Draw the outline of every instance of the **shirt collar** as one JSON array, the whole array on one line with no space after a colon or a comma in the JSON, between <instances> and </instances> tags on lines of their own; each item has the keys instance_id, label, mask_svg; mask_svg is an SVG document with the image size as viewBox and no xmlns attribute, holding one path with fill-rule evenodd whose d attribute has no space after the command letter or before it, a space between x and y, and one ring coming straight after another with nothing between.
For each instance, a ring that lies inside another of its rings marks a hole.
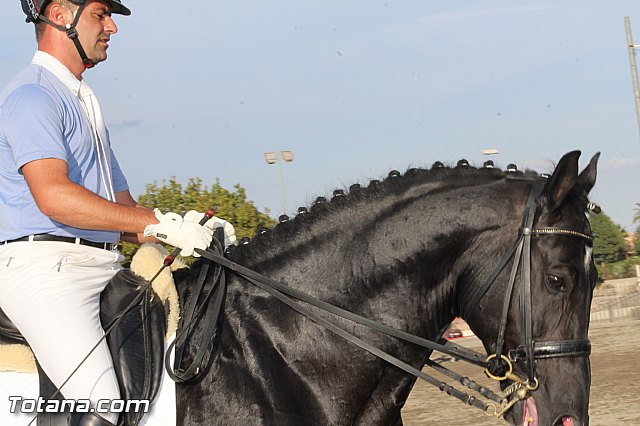
<instances>
[{"instance_id":1,"label":"shirt collar","mask_svg":"<svg viewBox=\"0 0 640 426\"><path fill-rule=\"evenodd\" d=\"M78 80L69 69L56 58L48 53L38 50L35 54L32 60L32 64L41 66L49 71L63 83L71 92L77 96L88 96L93 94L92 89L88 86L84 80Z\"/></svg>"}]
</instances>

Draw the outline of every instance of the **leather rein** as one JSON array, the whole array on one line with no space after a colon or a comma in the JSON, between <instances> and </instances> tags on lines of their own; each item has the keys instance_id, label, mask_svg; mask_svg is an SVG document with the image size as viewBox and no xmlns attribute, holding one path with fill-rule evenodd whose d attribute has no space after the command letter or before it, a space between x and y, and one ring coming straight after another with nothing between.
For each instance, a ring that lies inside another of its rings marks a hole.
<instances>
[{"instance_id":1,"label":"leather rein","mask_svg":"<svg viewBox=\"0 0 640 426\"><path fill-rule=\"evenodd\" d=\"M215 240L207 251L196 249L198 254L214 263L214 280L207 280L209 264L203 265L186 312L182 317L178 335L167 352L165 359L165 366L170 376L176 381L181 383L200 379L206 372L206 368L217 333L217 323L226 290L226 283L223 268L229 269L298 312L352 343L408 373L425 381L467 404L483 410L489 416L500 417L517 402L524 399L539 386L535 371L535 360L542 358L589 356L592 347L587 339L535 342L532 335L531 290L531 237L538 236L562 235L582 238L591 243L594 237L577 231L551 227L533 228L538 199L542 192L546 179L538 178L534 182L530 191L518 237L510 247L486 282L472 293L463 304L464 317L470 314L513 257L514 261L505 295L495 354L488 356L442 339L434 342L376 322L318 299L234 262L224 257L221 243ZM487 376L499 381L508 380L512 382L500 395L466 377L461 376L429 359L425 364L494 402L487 402L457 389L383 351L330 322L298 301L313 306L324 312L329 313L432 351L440 352L484 368ZM524 344L504 353L504 341L509 307L520 263L522 263L520 302ZM206 322L197 350L187 368L182 366L187 341L193 336L193 326L203 315ZM513 373L513 364L524 360L527 370L527 379L522 379ZM171 368L170 356L173 345L176 350L174 369ZM197 309L197 300L203 301ZM207 281L211 286L205 291Z\"/></svg>"}]
</instances>

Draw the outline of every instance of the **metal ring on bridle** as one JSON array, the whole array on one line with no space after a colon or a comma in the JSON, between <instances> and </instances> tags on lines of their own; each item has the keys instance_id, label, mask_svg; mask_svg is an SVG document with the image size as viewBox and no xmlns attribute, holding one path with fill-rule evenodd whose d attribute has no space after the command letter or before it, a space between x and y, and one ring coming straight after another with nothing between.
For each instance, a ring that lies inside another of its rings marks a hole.
<instances>
[{"instance_id":1,"label":"metal ring on bridle","mask_svg":"<svg viewBox=\"0 0 640 426\"><path fill-rule=\"evenodd\" d=\"M485 415L491 417L496 417L496 415L498 412L498 408L495 404L491 403L489 404L488 404L484 412Z\"/></svg>"},{"instance_id":2,"label":"metal ring on bridle","mask_svg":"<svg viewBox=\"0 0 640 426\"><path fill-rule=\"evenodd\" d=\"M507 379L513 372L513 366L511 362L508 357L504 355L500 355L500 359L506 362L508 366L508 371L502 376L497 376L491 373L488 368L485 368L485 374L490 378L497 381L502 381ZM493 359L497 357L496 353L491 355L486 358L486 362L487 364Z\"/></svg>"},{"instance_id":3,"label":"metal ring on bridle","mask_svg":"<svg viewBox=\"0 0 640 426\"><path fill-rule=\"evenodd\" d=\"M533 382L534 382L533 386L531 383L527 382L526 387L529 391L533 391L537 390L539 386L539 382L537 377L534 377Z\"/></svg>"}]
</instances>

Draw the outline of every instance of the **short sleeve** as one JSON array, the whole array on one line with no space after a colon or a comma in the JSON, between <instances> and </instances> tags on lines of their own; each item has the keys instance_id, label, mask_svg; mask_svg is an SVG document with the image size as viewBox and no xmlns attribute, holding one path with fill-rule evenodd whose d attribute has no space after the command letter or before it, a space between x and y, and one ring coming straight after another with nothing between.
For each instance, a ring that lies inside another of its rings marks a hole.
<instances>
[{"instance_id":1,"label":"short sleeve","mask_svg":"<svg viewBox=\"0 0 640 426\"><path fill-rule=\"evenodd\" d=\"M114 192L118 193L129 189L129 186L125 176L121 169L114 153L110 147L111 153L111 164L113 184Z\"/></svg>"},{"instance_id":2,"label":"short sleeve","mask_svg":"<svg viewBox=\"0 0 640 426\"><path fill-rule=\"evenodd\" d=\"M40 159L49 158L55 158L68 161L68 157L64 142L63 118L61 108L46 89L37 85L24 85L15 90L12 94L8 96L3 106L3 120L2 125L6 139L14 154L17 170L29 162Z\"/></svg>"}]
</instances>

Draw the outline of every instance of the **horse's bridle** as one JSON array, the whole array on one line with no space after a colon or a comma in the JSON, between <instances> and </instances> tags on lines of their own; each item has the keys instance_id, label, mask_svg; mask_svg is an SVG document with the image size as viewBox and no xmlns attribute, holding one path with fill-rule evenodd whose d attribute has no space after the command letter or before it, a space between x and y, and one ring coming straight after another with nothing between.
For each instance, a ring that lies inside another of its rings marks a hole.
<instances>
[{"instance_id":1,"label":"horse's bridle","mask_svg":"<svg viewBox=\"0 0 640 426\"><path fill-rule=\"evenodd\" d=\"M518 237L487 281L474 292L462 305L463 316L468 318L510 260L514 260L504 298L499 331L496 343L495 353L487 357L486 375L498 381L509 379L515 383L506 388L514 394L519 389L527 389L502 408L503 413L519 400L526 398L528 392L537 389L538 385L535 368L535 360L546 358L588 356L592 353L589 339L575 339L537 342L533 339L531 291L531 237L557 235L581 238L591 244L594 237L579 231L553 227L534 228L533 224L538 207L537 203L546 182L546 178L539 178L534 181L530 191ZM505 334L509 309L517 273L521 262L522 270L520 276L520 296L521 332L525 343L504 353ZM526 364L527 379L523 380L513 373L513 364L522 361Z\"/></svg>"}]
</instances>

